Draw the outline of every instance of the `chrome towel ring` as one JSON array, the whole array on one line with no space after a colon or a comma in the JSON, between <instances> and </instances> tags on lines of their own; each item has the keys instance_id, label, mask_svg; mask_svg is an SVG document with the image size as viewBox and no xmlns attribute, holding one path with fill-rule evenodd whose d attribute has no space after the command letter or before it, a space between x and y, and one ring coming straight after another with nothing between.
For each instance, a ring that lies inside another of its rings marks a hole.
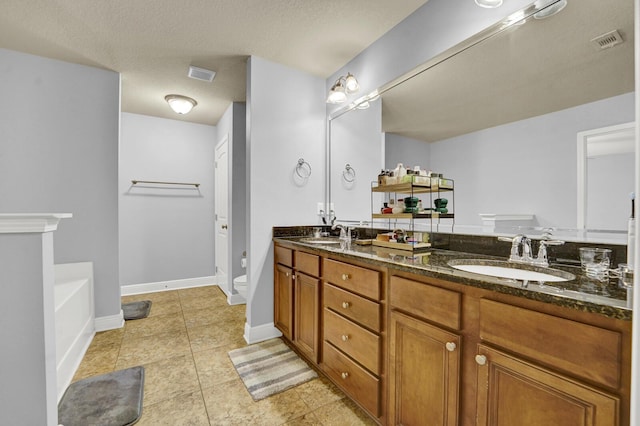
<instances>
[{"instance_id":1,"label":"chrome towel ring","mask_svg":"<svg viewBox=\"0 0 640 426\"><path fill-rule=\"evenodd\" d=\"M300 158L297 163L295 170L295 172L300 178L305 179L309 178L311 174L312 170L310 165L302 158Z\"/></svg>"},{"instance_id":2,"label":"chrome towel ring","mask_svg":"<svg viewBox=\"0 0 640 426\"><path fill-rule=\"evenodd\" d=\"M343 177L345 181L350 183L355 181L356 175L355 169L347 163L345 166L345 168L342 173Z\"/></svg>"}]
</instances>

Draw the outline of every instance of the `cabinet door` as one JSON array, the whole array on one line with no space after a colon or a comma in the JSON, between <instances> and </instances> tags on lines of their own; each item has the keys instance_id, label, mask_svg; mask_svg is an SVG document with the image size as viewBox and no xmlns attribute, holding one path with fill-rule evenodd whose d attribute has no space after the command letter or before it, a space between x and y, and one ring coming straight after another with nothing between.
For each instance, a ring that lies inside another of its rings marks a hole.
<instances>
[{"instance_id":1,"label":"cabinet door","mask_svg":"<svg viewBox=\"0 0 640 426\"><path fill-rule=\"evenodd\" d=\"M508 426L547 426L551 425L574 426L614 426L619 424L619 399L603 392L562 375L480 344L476 361L478 365L478 382L477 425Z\"/></svg>"},{"instance_id":2,"label":"cabinet door","mask_svg":"<svg viewBox=\"0 0 640 426\"><path fill-rule=\"evenodd\" d=\"M402 314L392 311L390 317L389 374L389 425L432 425L453 426L457 425L458 409L460 350L460 336Z\"/></svg>"},{"instance_id":3,"label":"cabinet door","mask_svg":"<svg viewBox=\"0 0 640 426\"><path fill-rule=\"evenodd\" d=\"M291 340L293 336L293 272L291 268L284 266L280 264L276 264L274 283L274 319L275 325L283 334L287 339Z\"/></svg>"},{"instance_id":4,"label":"cabinet door","mask_svg":"<svg viewBox=\"0 0 640 426\"><path fill-rule=\"evenodd\" d=\"M301 273L297 273L294 281L295 315L294 342L301 351L307 354L312 361L318 363L318 347L319 343L318 339L319 305L319 280Z\"/></svg>"}]
</instances>

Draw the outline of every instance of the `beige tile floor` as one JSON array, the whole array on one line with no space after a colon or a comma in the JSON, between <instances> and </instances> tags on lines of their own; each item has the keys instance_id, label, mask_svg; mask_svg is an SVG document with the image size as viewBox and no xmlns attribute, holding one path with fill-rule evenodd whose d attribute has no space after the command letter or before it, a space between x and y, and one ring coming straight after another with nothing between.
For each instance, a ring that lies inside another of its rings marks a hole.
<instances>
[{"instance_id":1,"label":"beige tile floor","mask_svg":"<svg viewBox=\"0 0 640 426\"><path fill-rule=\"evenodd\" d=\"M230 350L247 345L242 336L245 319L245 305L229 306L222 291L216 285L183 290L169 291L122 297L123 303L141 300L152 300L152 308L148 318L126 322L122 329L97 333L76 373L74 380L139 365L145 366L145 380L143 413L138 425L269 425L375 425L372 421L339 390L327 380L321 377L289 390L257 402L253 401L236 372L227 354Z\"/></svg>"}]
</instances>

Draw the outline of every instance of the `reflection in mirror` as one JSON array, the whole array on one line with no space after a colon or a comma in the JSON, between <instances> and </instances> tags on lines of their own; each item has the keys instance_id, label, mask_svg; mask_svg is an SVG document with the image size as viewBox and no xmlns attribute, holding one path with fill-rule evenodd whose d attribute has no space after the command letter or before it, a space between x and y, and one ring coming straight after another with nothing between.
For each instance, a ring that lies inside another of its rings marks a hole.
<instances>
[{"instance_id":1,"label":"reflection in mirror","mask_svg":"<svg viewBox=\"0 0 640 426\"><path fill-rule=\"evenodd\" d=\"M635 123L625 123L625 124L582 132L578 133L578 176L578 229L606 229L626 231L631 213L631 199L634 189L635 175Z\"/></svg>"},{"instance_id":2,"label":"reflection in mirror","mask_svg":"<svg viewBox=\"0 0 640 426\"><path fill-rule=\"evenodd\" d=\"M384 133L385 168L393 168L398 161L410 166L419 165L455 180L456 219L454 232L482 232L481 214L512 215L534 215L526 226L577 229L577 170L576 137L579 132L634 121L634 92L633 0L620 0L613 3L596 0L571 1L562 12L546 19L534 19L525 13L522 25L513 25L478 43L465 43L468 47L423 71L382 93L382 129ZM602 49L593 39L617 29L623 43ZM601 211L599 221L587 224L603 229L620 229ZM608 172L611 180L629 180L616 169ZM338 186L332 185L331 200L341 197ZM590 189L590 199L597 203L600 196ZM331 131L332 161L334 165L334 135ZM358 218L366 220L369 209ZM628 193L620 203L628 204ZM351 111L340 119L359 112ZM628 216L628 207L621 214Z\"/></svg>"}]
</instances>

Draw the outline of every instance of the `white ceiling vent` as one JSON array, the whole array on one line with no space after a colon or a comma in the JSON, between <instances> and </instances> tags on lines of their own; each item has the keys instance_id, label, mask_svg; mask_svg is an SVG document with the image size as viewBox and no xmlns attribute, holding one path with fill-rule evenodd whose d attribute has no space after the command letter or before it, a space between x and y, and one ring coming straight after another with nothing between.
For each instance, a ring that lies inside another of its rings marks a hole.
<instances>
[{"instance_id":1,"label":"white ceiling vent","mask_svg":"<svg viewBox=\"0 0 640 426\"><path fill-rule=\"evenodd\" d=\"M595 43L600 50L606 49L622 43L624 41L618 31L616 30L603 34L591 40L594 44Z\"/></svg>"},{"instance_id":2,"label":"white ceiling vent","mask_svg":"<svg viewBox=\"0 0 640 426\"><path fill-rule=\"evenodd\" d=\"M188 77L199 80L208 82L212 82L214 78L216 73L213 71L193 66L189 66Z\"/></svg>"}]
</instances>

